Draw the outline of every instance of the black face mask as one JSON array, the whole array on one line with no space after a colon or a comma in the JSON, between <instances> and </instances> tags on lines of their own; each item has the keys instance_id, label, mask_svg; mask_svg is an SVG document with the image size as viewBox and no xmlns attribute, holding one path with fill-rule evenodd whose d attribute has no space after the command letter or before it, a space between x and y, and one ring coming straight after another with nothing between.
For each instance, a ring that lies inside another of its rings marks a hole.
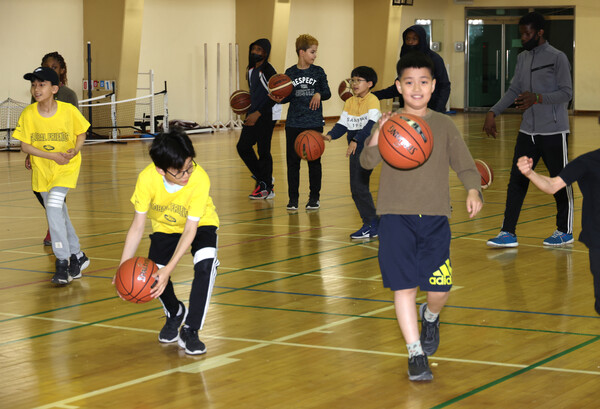
<instances>
[{"instance_id":1,"label":"black face mask","mask_svg":"<svg viewBox=\"0 0 600 409\"><path fill-rule=\"evenodd\" d=\"M405 49L408 51L419 51L419 44L413 45L404 44Z\"/></svg>"},{"instance_id":2,"label":"black face mask","mask_svg":"<svg viewBox=\"0 0 600 409\"><path fill-rule=\"evenodd\" d=\"M254 66L258 63L264 59L264 58L262 55L258 54L250 53L249 57L249 61L250 65Z\"/></svg>"},{"instance_id":3,"label":"black face mask","mask_svg":"<svg viewBox=\"0 0 600 409\"><path fill-rule=\"evenodd\" d=\"M536 34L537 35L533 37L528 41L524 43L522 43L523 48L528 51L530 51L534 48L539 44L540 36Z\"/></svg>"}]
</instances>

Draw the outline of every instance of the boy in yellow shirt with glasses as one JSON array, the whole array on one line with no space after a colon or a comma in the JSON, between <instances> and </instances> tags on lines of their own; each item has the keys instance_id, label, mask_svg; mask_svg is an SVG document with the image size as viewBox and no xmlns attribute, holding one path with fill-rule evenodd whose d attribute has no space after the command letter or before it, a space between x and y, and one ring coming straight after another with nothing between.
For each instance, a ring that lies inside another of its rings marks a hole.
<instances>
[{"instance_id":1,"label":"boy in yellow shirt with glasses","mask_svg":"<svg viewBox=\"0 0 600 409\"><path fill-rule=\"evenodd\" d=\"M161 343L177 343L190 355L205 354L206 346L198 339L198 332L203 327L219 263L217 256L217 233L219 219L209 193L210 181L206 172L194 161L195 151L191 141L184 131L175 130L168 133L162 133L156 136L150 149L150 155L153 161L139 175L131 201L135 209L134 219L127 234L120 264L134 256L143 235L146 218L150 218L153 230L148 257L158 265L159 269L155 276L157 280L150 294L161 301L167 318L158 338ZM189 309L176 297L170 275L189 247L193 257L194 273L189 300Z\"/></svg>"}]
</instances>

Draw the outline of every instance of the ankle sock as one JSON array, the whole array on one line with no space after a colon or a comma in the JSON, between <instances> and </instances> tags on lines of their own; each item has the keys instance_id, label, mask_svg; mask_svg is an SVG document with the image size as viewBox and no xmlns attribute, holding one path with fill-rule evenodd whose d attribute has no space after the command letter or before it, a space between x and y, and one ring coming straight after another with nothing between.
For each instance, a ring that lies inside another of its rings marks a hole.
<instances>
[{"instance_id":1,"label":"ankle sock","mask_svg":"<svg viewBox=\"0 0 600 409\"><path fill-rule=\"evenodd\" d=\"M424 353L422 349L421 343L420 340L418 340L414 342L409 344L406 344L409 356L409 358L412 357L419 355L423 355Z\"/></svg>"},{"instance_id":2,"label":"ankle sock","mask_svg":"<svg viewBox=\"0 0 600 409\"><path fill-rule=\"evenodd\" d=\"M428 307L425 310L424 314L424 318L429 322L435 322L439 315L439 313L437 314L431 312Z\"/></svg>"}]
</instances>

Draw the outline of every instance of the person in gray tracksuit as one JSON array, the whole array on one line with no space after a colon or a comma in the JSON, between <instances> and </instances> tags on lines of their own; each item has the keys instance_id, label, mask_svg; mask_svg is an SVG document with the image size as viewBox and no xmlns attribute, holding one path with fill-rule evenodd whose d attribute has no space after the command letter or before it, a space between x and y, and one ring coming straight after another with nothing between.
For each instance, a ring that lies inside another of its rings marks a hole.
<instances>
[{"instance_id":1,"label":"person in gray tracksuit","mask_svg":"<svg viewBox=\"0 0 600 409\"><path fill-rule=\"evenodd\" d=\"M533 168L542 158L552 178L557 176L568 162L567 147L569 132L568 104L572 97L572 84L569 61L564 53L551 46L543 37L545 21L541 14L533 12L522 17L519 22L519 28L522 44L525 50L518 55L514 76L506 93L487 113L483 128L488 135L495 137L497 133L495 117L514 103L523 112L514 152L512 168L508 185L504 219L500 234L486 242L489 247L514 247L518 245L516 234L516 226L521 208L528 189L529 179L522 175L516 164L519 157L526 156L533 158ZM573 242L573 195L571 186L567 186L554 194L557 207L556 230L552 235L544 240L543 245L560 246Z\"/></svg>"}]
</instances>

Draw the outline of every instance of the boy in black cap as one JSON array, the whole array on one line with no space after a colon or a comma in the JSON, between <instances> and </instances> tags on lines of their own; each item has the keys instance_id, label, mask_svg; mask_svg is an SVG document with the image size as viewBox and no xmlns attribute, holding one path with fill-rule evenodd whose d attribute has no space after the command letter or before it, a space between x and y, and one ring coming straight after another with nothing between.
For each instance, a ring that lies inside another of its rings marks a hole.
<instances>
[{"instance_id":1,"label":"boy in black cap","mask_svg":"<svg viewBox=\"0 0 600 409\"><path fill-rule=\"evenodd\" d=\"M56 272L52 279L54 284L68 284L72 279L81 277L80 262L85 256L80 247L79 240L70 220L65 200L68 190L76 187L81 163L80 151L84 143L89 123L74 105L54 100L59 87L59 77L53 69L46 67L39 67L32 72L24 75L24 79L31 81L31 93L36 102L26 107L19 118L13 137L21 141L21 150L31 156L32 178L32 189L42 195L44 202L52 243L53 251L56 257Z\"/></svg>"}]
</instances>

